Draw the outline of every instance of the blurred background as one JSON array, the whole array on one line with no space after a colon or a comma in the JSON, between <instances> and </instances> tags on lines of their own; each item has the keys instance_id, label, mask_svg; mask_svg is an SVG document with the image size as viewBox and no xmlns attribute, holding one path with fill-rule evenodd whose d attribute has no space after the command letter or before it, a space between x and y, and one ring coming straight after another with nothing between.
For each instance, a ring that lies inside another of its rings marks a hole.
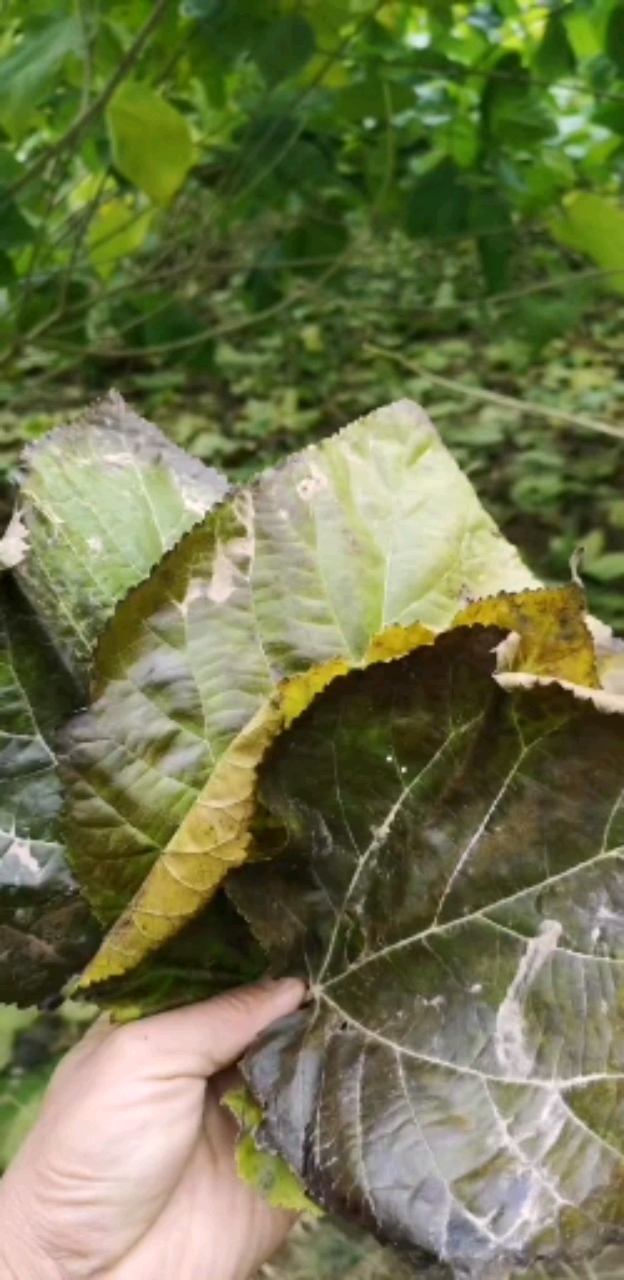
<instances>
[{"instance_id":1,"label":"blurred background","mask_svg":"<svg viewBox=\"0 0 624 1280\"><path fill-rule=\"evenodd\" d=\"M0 484L7 495L21 447L113 386L185 448L241 479L388 400L407 395L423 403L490 511L545 580L566 579L571 552L581 543L591 608L624 631L624 0L502 0L462 5L443 0L79 0L0 0ZM20 1144L57 1058L77 1039L92 1013L68 1005L55 1014L0 1008L0 1170ZM274 1273L289 1280L383 1280L404 1275L399 1264L358 1234L326 1222L303 1227Z\"/></svg>"}]
</instances>

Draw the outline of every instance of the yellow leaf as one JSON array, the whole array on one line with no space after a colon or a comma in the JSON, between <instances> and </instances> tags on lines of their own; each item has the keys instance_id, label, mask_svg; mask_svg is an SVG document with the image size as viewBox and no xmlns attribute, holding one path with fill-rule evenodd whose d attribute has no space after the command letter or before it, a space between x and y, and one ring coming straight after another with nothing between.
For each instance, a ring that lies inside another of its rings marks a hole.
<instances>
[{"instance_id":1,"label":"yellow leaf","mask_svg":"<svg viewBox=\"0 0 624 1280\"><path fill-rule=\"evenodd\" d=\"M210 901L229 870L244 863L249 851L249 824L253 815L257 767L271 742L283 724L283 713L279 704L268 702L263 705L223 754L208 782L130 904L106 936L99 950L79 980L76 989L80 990L130 971L148 954L175 934Z\"/></svg>"},{"instance_id":2,"label":"yellow leaf","mask_svg":"<svg viewBox=\"0 0 624 1280\"><path fill-rule=\"evenodd\" d=\"M407 627L397 625L389 627L373 638L366 653L363 665L367 666L377 662L386 662L403 656L424 645L432 644L435 639L435 633L418 622Z\"/></svg>"},{"instance_id":3,"label":"yellow leaf","mask_svg":"<svg viewBox=\"0 0 624 1280\"><path fill-rule=\"evenodd\" d=\"M586 621L586 598L582 587L574 582L564 587L530 590L514 594L503 594L477 601L463 609L454 620L454 626L470 626L474 625L497 626L518 636L517 642L506 648L507 669L562 680L590 688L599 688L600 684L592 635Z\"/></svg>"}]
</instances>

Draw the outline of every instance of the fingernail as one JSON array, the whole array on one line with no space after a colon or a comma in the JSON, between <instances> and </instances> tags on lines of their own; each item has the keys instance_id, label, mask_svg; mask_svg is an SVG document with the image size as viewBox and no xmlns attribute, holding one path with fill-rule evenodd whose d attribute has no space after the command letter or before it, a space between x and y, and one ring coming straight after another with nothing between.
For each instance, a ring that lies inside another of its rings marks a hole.
<instances>
[{"instance_id":1,"label":"fingernail","mask_svg":"<svg viewBox=\"0 0 624 1280\"><path fill-rule=\"evenodd\" d=\"M274 995L278 995L286 1000L289 996L294 1001L301 1003L305 997L306 989L305 983L299 978L288 977L279 979L265 978L258 985L264 990Z\"/></svg>"}]
</instances>

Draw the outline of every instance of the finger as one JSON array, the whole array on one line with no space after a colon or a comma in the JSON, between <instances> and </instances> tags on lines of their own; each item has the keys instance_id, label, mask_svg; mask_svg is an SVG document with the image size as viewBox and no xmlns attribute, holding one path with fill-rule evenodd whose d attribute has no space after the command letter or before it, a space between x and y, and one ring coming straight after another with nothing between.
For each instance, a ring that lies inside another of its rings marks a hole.
<instances>
[{"instance_id":1,"label":"finger","mask_svg":"<svg viewBox=\"0 0 624 1280\"><path fill-rule=\"evenodd\" d=\"M279 1018L295 1011L305 996L305 985L297 979L285 979L280 981L239 988L206 1002L158 1015L115 1029L108 1038L108 1048L128 1054L136 1069L148 1063L150 1074L160 1078L178 1076L209 1077L236 1062L258 1035Z\"/></svg>"}]
</instances>

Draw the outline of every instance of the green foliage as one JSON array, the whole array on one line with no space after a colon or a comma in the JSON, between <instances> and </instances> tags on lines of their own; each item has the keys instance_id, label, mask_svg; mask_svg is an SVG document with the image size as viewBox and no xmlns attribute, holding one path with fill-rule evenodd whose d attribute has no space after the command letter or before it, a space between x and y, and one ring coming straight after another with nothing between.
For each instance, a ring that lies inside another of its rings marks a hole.
<instances>
[{"instance_id":1,"label":"green foliage","mask_svg":"<svg viewBox=\"0 0 624 1280\"><path fill-rule=\"evenodd\" d=\"M31 20L35 18L36 26L32 33L26 29L23 38L14 51L9 51L0 63L0 120L11 135L20 135L46 96L54 86L54 78L80 42L80 27L75 17L56 18L41 27L36 10L32 9Z\"/></svg>"},{"instance_id":2,"label":"green foliage","mask_svg":"<svg viewBox=\"0 0 624 1280\"><path fill-rule=\"evenodd\" d=\"M219 326L217 297L225 274L239 274L237 329L278 307L291 314L302 293L328 274L334 290L364 228L386 238L393 228L446 246L476 242L487 292L507 290L524 227L535 220L550 228L564 194L591 184L617 203L622 165L621 4L533 10L515 0L472 7L327 1L289 0L175 4L111 3L105 10L86 0L78 17L52 18L47 0L25 6L10 0L0 58L0 121L5 130L0 167L1 234L0 393L19 393L23 371L83 368L92 385L106 384L108 362L135 359L149 373L155 359L172 360L188 379L210 372ZM578 250L598 261L589 238ZM599 210L592 215L593 239L600 236Z\"/></svg>"},{"instance_id":3,"label":"green foliage","mask_svg":"<svg viewBox=\"0 0 624 1280\"><path fill-rule=\"evenodd\" d=\"M568 35L564 13L559 10L553 10L548 16L541 42L536 51L533 64L539 74L552 82L573 74L576 70L577 60Z\"/></svg>"},{"instance_id":4,"label":"green foliage","mask_svg":"<svg viewBox=\"0 0 624 1280\"><path fill-rule=\"evenodd\" d=\"M408 403L374 414L241 491L182 539L144 584L122 601L99 644L92 672L98 701L68 727L62 743L69 802L67 831L71 861L99 918L109 925L119 917L89 982L127 971L130 955L137 962L208 901L227 869L246 859L249 793L259 760L280 725L273 705L278 682L329 662L362 663L376 634L395 623L444 627L452 621L462 594L528 586L533 579L496 530L425 417ZM386 484L371 507L379 452L386 453ZM421 527L435 529L441 501L449 511L436 536L418 541ZM49 550L39 547L34 556L47 566ZM137 738L137 707L141 708L142 739ZM133 759L130 770L118 769L121 758ZM111 858L119 870L110 876Z\"/></svg>"},{"instance_id":5,"label":"green foliage","mask_svg":"<svg viewBox=\"0 0 624 1280\"><path fill-rule=\"evenodd\" d=\"M108 109L108 119L111 141L111 152L114 165L129 182L142 191L156 204L166 206L181 187L192 165L194 153L191 130L186 117L176 110L158 94L139 82L126 81L116 93Z\"/></svg>"},{"instance_id":6,"label":"green foliage","mask_svg":"<svg viewBox=\"0 0 624 1280\"><path fill-rule=\"evenodd\" d=\"M616 3L612 8L607 19L605 41L605 53L612 61L620 76L624 76L624 4Z\"/></svg>"},{"instance_id":7,"label":"green foliage","mask_svg":"<svg viewBox=\"0 0 624 1280\"><path fill-rule=\"evenodd\" d=\"M609 199L592 192L579 191L569 194L564 204L562 215L553 222L552 229L557 238L563 243L590 256L595 263L610 274L606 282L608 287L619 293L624 293L624 212Z\"/></svg>"}]
</instances>

